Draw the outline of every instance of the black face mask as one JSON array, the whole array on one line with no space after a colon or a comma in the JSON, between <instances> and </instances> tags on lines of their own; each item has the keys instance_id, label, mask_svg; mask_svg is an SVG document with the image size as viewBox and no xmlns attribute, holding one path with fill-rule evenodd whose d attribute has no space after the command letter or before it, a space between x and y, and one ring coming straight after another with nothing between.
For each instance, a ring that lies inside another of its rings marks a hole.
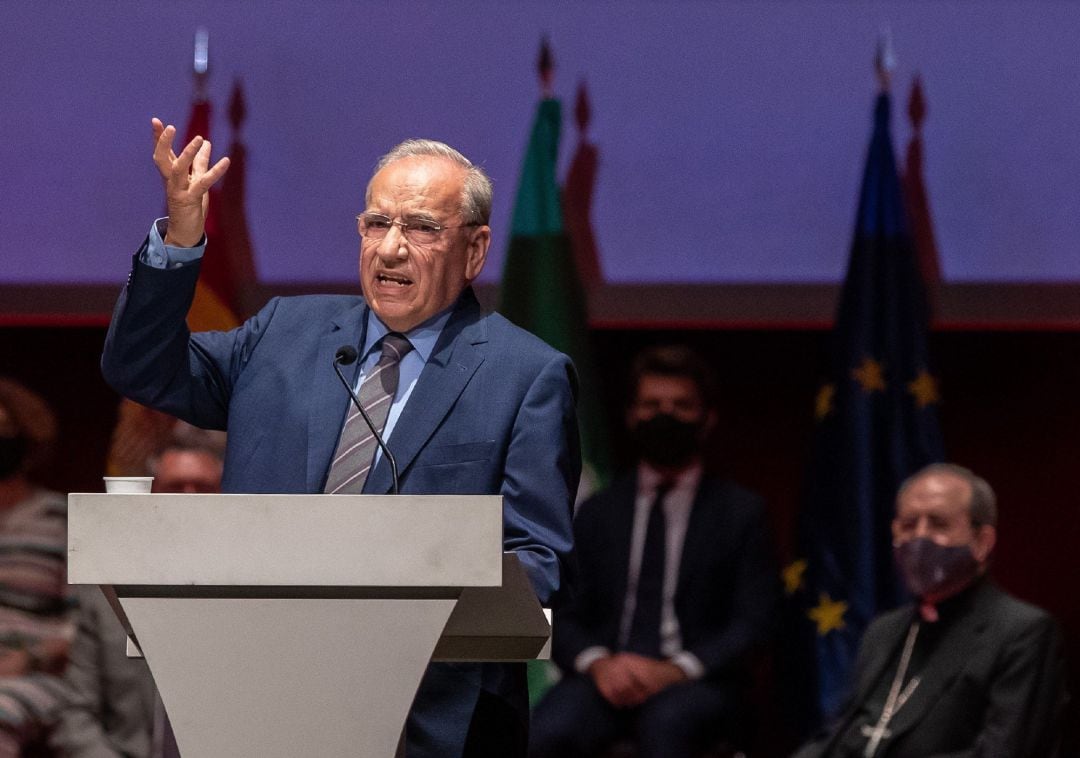
<instances>
[{"instance_id":1,"label":"black face mask","mask_svg":"<svg viewBox=\"0 0 1080 758\"><path fill-rule=\"evenodd\" d=\"M689 462L698 451L701 423L682 421L669 414L659 413L649 419L640 421L629 430L636 449L642 459L651 464L661 467L678 466Z\"/></svg>"},{"instance_id":2,"label":"black face mask","mask_svg":"<svg viewBox=\"0 0 1080 758\"><path fill-rule=\"evenodd\" d=\"M0 436L0 479L6 479L19 471L24 461L27 450L27 442L23 436Z\"/></svg>"}]
</instances>

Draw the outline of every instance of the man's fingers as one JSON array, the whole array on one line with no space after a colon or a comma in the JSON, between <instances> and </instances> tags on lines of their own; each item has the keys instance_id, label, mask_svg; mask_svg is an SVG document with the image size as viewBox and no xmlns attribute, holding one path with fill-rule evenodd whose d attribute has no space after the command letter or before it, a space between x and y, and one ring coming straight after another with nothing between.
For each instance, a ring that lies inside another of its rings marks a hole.
<instances>
[{"instance_id":1,"label":"man's fingers","mask_svg":"<svg viewBox=\"0 0 1080 758\"><path fill-rule=\"evenodd\" d=\"M201 192L205 192L225 175L230 165L230 159L227 157L223 157L211 168L205 171L192 181L192 189Z\"/></svg>"},{"instance_id":2,"label":"man's fingers","mask_svg":"<svg viewBox=\"0 0 1080 758\"><path fill-rule=\"evenodd\" d=\"M153 160L163 174L167 174L171 169L171 164L176 159L172 151L172 142L175 135L175 126L163 126L159 119L154 118L152 122L155 140Z\"/></svg>"},{"instance_id":3,"label":"man's fingers","mask_svg":"<svg viewBox=\"0 0 1080 758\"><path fill-rule=\"evenodd\" d=\"M626 656L623 661L625 680L622 694L625 700L635 705L639 704L653 694L655 687L653 680L652 661L648 659L635 656Z\"/></svg>"},{"instance_id":4,"label":"man's fingers","mask_svg":"<svg viewBox=\"0 0 1080 758\"><path fill-rule=\"evenodd\" d=\"M155 141L153 159L172 191L190 191L196 194L203 194L214 184L222 178L229 168L230 162L228 157L224 157L211 167L210 162L212 144L198 135L188 143L179 155L175 154L172 147L176 132L175 125L166 125L156 117L152 117L151 123Z\"/></svg>"},{"instance_id":5,"label":"man's fingers","mask_svg":"<svg viewBox=\"0 0 1080 758\"><path fill-rule=\"evenodd\" d=\"M624 681L619 682L617 686L613 687L613 695L612 702L621 707L635 707L643 702L647 697L647 692L635 682L629 679Z\"/></svg>"},{"instance_id":6,"label":"man's fingers","mask_svg":"<svg viewBox=\"0 0 1080 758\"><path fill-rule=\"evenodd\" d=\"M162 134L167 128L157 117L152 118L152 126L155 143L160 139ZM175 137L175 127L172 127L167 153L170 159L175 160L176 156L172 149L171 142L174 135Z\"/></svg>"},{"instance_id":7,"label":"man's fingers","mask_svg":"<svg viewBox=\"0 0 1080 758\"><path fill-rule=\"evenodd\" d=\"M188 187L193 162L203 142L202 137L196 136L172 162L167 177L167 181L174 186L183 187Z\"/></svg>"},{"instance_id":8,"label":"man's fingers","mask_svg":"<svg viewBox=\"0 0 1080 758\"><path fill-rule=\"evenodd\" d=\"M192 165L192 175L197 177L206 172L209 165L209 160L212 147L210 140L204 140L195 155Z\"/></svg>"},{"instance_id":9,"label":"man's fingers","mask_svg":"<svg viewBox=\"0 0 1080 758\"><path fill-rule=\"evenodd\" d=\"M189 170L204 141L203 137L197 135L183 148L182 152L177 155L177 160L183 162Z\"/></svg>"},{"instance_id":10,"label":"man's fingers","mask_svg":"<svg viewBox=\"0 0 1080 758\"><path fill-rule=\"evenodd\" d=\"M653 661L639 656L629 655L624 658L624 669L629 677L636 683L647 685L651 679Z\"/></svg>"},{"instance_id":11,"label":"man's fingers","mask_svg":"<svg viewBox=\"0 0 1080 758\"><path fill-rule=\"evenodd\" d=\"M208 170L204 176L208 180L210 185L214 184L223 177L231 165L231 161L229 157L225 156L220 159L212 168Z\"/></svg>"}]
</instances>

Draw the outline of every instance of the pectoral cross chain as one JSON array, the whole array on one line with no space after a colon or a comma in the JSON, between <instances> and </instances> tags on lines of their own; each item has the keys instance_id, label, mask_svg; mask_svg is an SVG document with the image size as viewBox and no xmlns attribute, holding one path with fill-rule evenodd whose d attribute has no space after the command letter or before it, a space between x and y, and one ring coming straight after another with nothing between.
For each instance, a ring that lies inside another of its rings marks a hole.
<instances>
[{"instance_id":1,"label":"pectoral cross chain","mask_svg":"<svg viewBox=\"0 0 1080 758\"><path fill-rule=\"evenodd\" d=\"M880 717L876 725L872 727L865 725L861 728L861 734L869 739L863 754L864 758L873 758L883 740L892 736L892 732L887 728L893 717L908 700L919 684L919 677L914 677L900 690L908 669L919 629L917 620L911 627L904 646L898 668Z\"/></svg>"}]
</instances>

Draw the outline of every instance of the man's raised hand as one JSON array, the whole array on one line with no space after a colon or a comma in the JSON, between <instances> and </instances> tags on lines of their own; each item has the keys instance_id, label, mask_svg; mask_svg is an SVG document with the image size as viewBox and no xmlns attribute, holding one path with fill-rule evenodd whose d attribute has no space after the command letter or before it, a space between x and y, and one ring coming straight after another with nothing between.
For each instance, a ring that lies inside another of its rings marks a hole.
<instances>
[{"instance_id":1,"label":"man's raised hand","mask_svg":"<svg viewBox=\"0 0 1080 758\"><path fill-rule=\"evenodd\" d=\"M227 172L230 162L228 157L222 158L210 167L211 143L197 135L178 155L174 153L172 145L177 131L173 125L166 126L158 118L153 118L154 148L153 159L163 179L165 189L168 218L166 244L181 247L196 246L203 237L209 201L209 189Z\"/></svg>"}]
</instances>

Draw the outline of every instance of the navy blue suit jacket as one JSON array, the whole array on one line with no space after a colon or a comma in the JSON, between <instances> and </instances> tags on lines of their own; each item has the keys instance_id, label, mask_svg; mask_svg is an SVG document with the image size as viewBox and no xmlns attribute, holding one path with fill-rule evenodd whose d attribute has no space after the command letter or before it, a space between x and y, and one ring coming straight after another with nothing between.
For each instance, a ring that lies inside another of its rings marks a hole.
<instances>
[{"instance_id":1,"label":"navy blue suit jacket","mask_svg":"<svg viewBox=\"0 0 1080 758\"><path fill-rule=\"evenodd\" d=\"M228 429L223 491L254 493L321 493L350 400L331 367L338 347L362 345L369 307L360 296L310 296L274 299L242 326L229 332L189 333L184 321L198 277L199 264L160 270L140 263L140 249L110 325L101 364L106 381L125 396L205 428ZM397 458L402 494L501 494L504 498L504 547L518 554L542 603L550 603L563 582L562 565L572 545L572 503L581 469L574 401L576 379L569 359L496 314L484 314L469 288L458 301L387 443ZM521 665L432 665L409 720L409 755L460 755L482 690L510 703L519 718L527 718ZM393 483L384 457L368 476L364 493L388 493Z\"/></svg>"},{"instance_id":2,"label":"navy blue suit jacket","mask_svg":"<svg viewBox=\"0 0 1080 758\"><path fill-rule=\"evenodd\" d=\"M778 596L778 581L770 549L763 505L758 496L729 482L704 475L693 503L683 548L674 602L684 649L694 654L704 664L707 679L738 680L744 672L753 648L768 639ZM602 646L617 651L619 626L627 587L627 578L637 477L626 476L581 505L575 521L575 549L579 566L577 583L572 601L555 613L553 654L562 669L572 671L575 657L587 647Z\"/></svg>"}]
</instances>

